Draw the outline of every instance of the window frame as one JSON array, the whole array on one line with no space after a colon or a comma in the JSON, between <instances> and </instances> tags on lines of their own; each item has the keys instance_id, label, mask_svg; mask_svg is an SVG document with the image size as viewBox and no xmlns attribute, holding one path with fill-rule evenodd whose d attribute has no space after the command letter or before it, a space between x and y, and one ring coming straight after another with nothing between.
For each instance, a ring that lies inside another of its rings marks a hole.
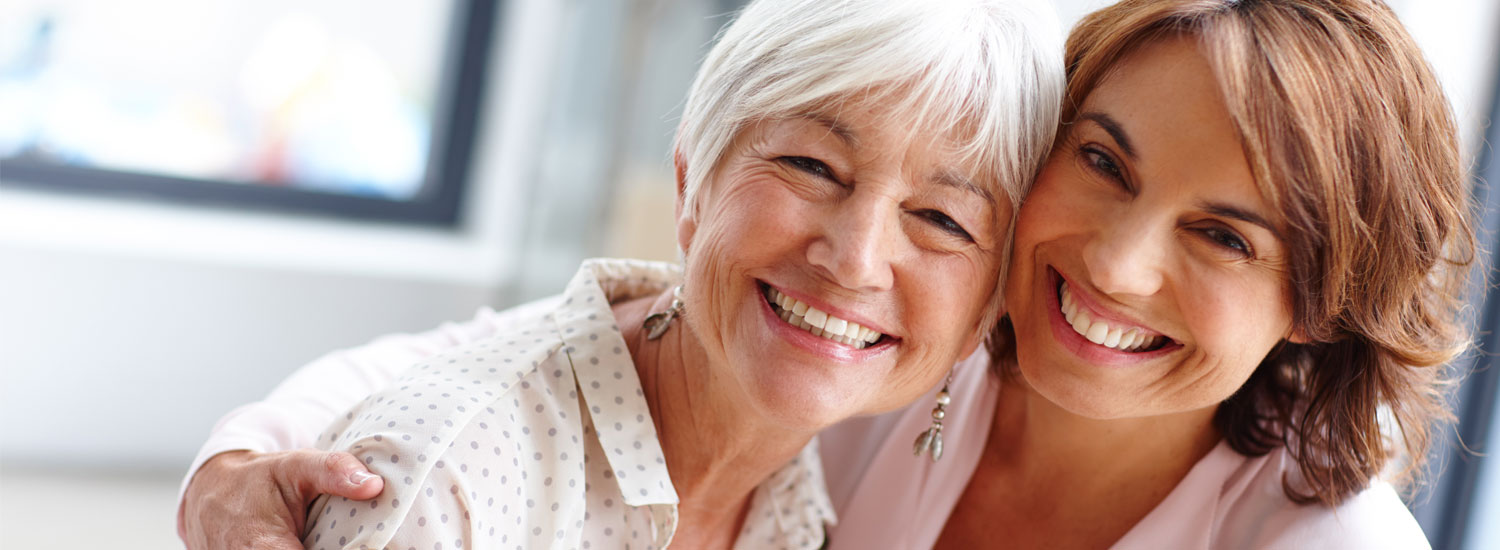
<instances>
[{"instance_id":1,"label":"window frame","mask_svg":"<svg viewBox=\"0 0 1500 550\"><path fill-rule=\"evenodd\" d=\"M6 185L97 196L146 198L155 201L303 214L316 216L399 223L455 229L461 224L462 203L467 190L486 79L493 68L490 53L494 29L503 23L496 16L500 0L456 0L448 28L450 32L443 50L431 127L432 139L419 191L407 200L396 200L274 185L252 184L97 167L74 166L22 156L0 158L0 180Z\"/></svg>"}]
</instances>

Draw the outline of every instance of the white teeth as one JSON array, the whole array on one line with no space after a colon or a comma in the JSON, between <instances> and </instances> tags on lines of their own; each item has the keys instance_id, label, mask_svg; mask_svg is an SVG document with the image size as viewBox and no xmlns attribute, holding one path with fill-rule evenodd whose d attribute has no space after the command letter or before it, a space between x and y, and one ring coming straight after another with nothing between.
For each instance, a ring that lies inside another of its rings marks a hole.
<instances>
[{"instance_id":1,"label":"white teeth","mask_svg":"<svg viewBox=\"0 0 1500 550\"><path fill-rule=\"evenodd\" d=\"M1110 328L1106 322L1100 320L1093 323L1089 328L1085 336L1087 339L1096 344L1103 344L1108 334Z\"/></svg>"},{"instance_id":2,"label":"white teeth","mask_svg":"<svg viewBox=\"0 0 1500 550\"><path fill-rule=\"evenodd\" d=\"M1092 324L1092 320L1087 312L1083 311L1077 311L1075 317L1071 321L1073 328L1081 335L1086 335Z\"/></svg>"},{"instance_id":3,"label":"white teeth","mask_svg":"<svg viewBox=\"0 0 1500 550\"><path fill-rule=\"evenodd\" d=\"M789 324L800 328L818 336L860 349L874 343L882 337L881 333L847 320L835 317L773 289L766 289L766 299L780 309L778 316Z\"/></svg>"},{"instance_id":4,"label":"white teeth","mask_svg":"<svg viewBox=\"0 0 1500 550\"><path fill-rule=\"evenodd\" d=\"M824 312L815 308L810 308L804 316L804 318L808 323L814 327L821 329L823 328L828 319L828 315Z\"/></svg>"},{"instance_id":5,"label":"white teeth","mask_svg":"<svg viewBox=\"0 0 1500 550\"><path fill-rule=\"evenodd\" d=\"M1091 342L1100 345L1123 351L1137 351L1150 348L1159 344L1163 337L1159 335L1149 336L1138 329L1112 326L1106 321L1093 319L1088 311L1081 309L1072 294L1065 281L1061 286L1060 297L1061 310L1065 321L1069 323L1075 331Z\"/></svg>"},{"instance_id":6,"label":"white teeth","mask_svg":"<svg viewBox=\"0 0 1500 550\"><path fill-rule=\"evenodd\" d=\"M1118 328L1110 328L1104 340L1103 345L1110 347L1117 347L1123 335L1124 331Z\"/></svg>"}]
</instances>

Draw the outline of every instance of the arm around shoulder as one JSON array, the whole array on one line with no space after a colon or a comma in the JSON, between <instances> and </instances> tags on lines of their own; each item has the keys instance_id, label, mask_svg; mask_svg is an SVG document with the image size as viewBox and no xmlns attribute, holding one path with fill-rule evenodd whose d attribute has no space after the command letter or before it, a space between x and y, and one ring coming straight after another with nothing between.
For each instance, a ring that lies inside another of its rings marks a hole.
<instances>
[{"instance_id":1,"label":"arm around shoulder","mask_svg":"<svg viewBox=\"0 0 1500 550\"><path fill-rule=\"evenodd\" d=\"M297 503L285 503L277 512L255 504L250 491L220 491L207 485L238 487L260 480L278 483L279 494L286 494L293 485L329 487L319 479L342 475L351 481L337 486L349 490L338 493L357 498L368 498L379 492L380 482L355 478L367 474L355 461L351 473L339 463L320 468L319 464L349 455L296 450L314 447L317 435L345 410L352 408L367 395L386 387L414 363L504 330L532 311L550 305L551 298L497 313L484 307L471 321L447 324L423 333L386 336L359 347L331 353L299 369L264 400L237 408L219 421L187 472L179 491L178 532L192 549L212 549L227 547L212 541L235 526L264 524L288 531L284 536L295 537L308 502L324 489L312 491ZM216 476L194 481L208 461L224 467ZM239 503L203 497L221 493L230 498L239 493ZM254 451L233 457L225 454L232 451ZM217 457L235 458L233 466ZM228 479L245 475L256 479Z\"/></svg>"}]
</instances>

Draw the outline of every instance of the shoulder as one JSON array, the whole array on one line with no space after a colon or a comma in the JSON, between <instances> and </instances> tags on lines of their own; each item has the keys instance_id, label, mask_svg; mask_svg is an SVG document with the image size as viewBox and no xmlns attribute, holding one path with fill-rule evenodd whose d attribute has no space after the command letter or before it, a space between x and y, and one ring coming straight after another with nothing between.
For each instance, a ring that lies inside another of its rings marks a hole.
<instances>
[{"instance_id":1,"label":"shoulder","mask_svg":"<svg viewBox=\"0 0 1500 550\"><path fill-rule=\"evenodd\" d=\"M541 524L491 521L498 517L522 517L533 506L549 506L564 498L559 488L582 486L581 413L571 377L561 375L567 363L554 330L539 330L532 328L455 348L413 367L390 388L373 395L343 417L322 437L323 447L351 452L385 480L385 491L369 503L323 498L309 516L307 544L349 547L417 544L427 548L440 541L444 546L476 537L470 526L503 537L516 528L541 528ZM470 524L471 513L487 519Z\"/></svg>"},{"instance_id":2,"label":"shoulder","mask_svg":"<svg viewBox=\"0 0 1500 550\"><path fill-rule=\"evenodd\" d=\"M512 425L518 427L550 419L512 414L512 409L535 404L544 407L564 406L564 400L576 407L577 392L569 392L560 378L567 361L562 351L564 343L549 312L536 311L512 319L516 324L492 336L447 349L406 369L390 387L370 395L331 425L320 439L320 446L353 452L358 455L374 452L397 459L386 451L406 453L425 462L425 457L440 455L469 425Z\"/></svg>"},{"instance_id":3,"label":"shoulder","mask_svg":"<svg viewBox=\"0 0 1500 550\"><path fill-rule=\"evenodd\" d=\"M1313 503L1301 505L1287 497L1282 487L1282 472L1295 476L1295 464L1284 450L1276 450L1267 456L1247 459L1247 465L1262 463L1237 491L1228 492L1220 504L1222 512L1215 538L1216 547L1286 549L1309 548L1350 549L1425 549L1430 545L1417 522L1392 486L1385 481L1375 480L1367 488L1334 507Z\"/></svg>"},{"instance_id":4,"label":"shoulder","mask_svg":"<svg viewBox=\"0 0 1500 550\"><path fill-rule=\"evenodd\" d=\"M1420 527L1391 486L1383 482L1378 482L1334 508L1316 504L1297 504L1289 500L1259 516L1255 533L1244 531L1236 546L1247 548L1290 549L1311 548L1375 550L1382 549L1423 549L1431 547Z\"/></svg>"},{"instance_id":5,"label":"shoulder","mask_svg":"<svg viewBox=\"0 0 1500 550\"><path fill-rule=\"evenodd\" d=\"M458 420L473 417L475 409L515 392L526 390L521 386L527 376L541 369L557 354L563 343L547 313L536 312L521 318L512 318L513 325L488 337L450 347L417 362L401 372L390 386L370 395L331 424L319 440L320 447L358 448L357 438L384 435L432 434L454 426Z\"/></svg>"}]
</instances>

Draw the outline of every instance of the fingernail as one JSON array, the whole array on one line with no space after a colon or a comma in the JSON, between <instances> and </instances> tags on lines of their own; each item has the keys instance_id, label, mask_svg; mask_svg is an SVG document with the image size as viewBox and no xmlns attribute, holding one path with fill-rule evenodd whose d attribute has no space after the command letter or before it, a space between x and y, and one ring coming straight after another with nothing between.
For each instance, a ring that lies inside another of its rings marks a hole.
<instances>
[{"instance_id":1,"label":"fingernail","mask_svg":"<svg viewBox=\"0 0 1500 550\"><path fill-rule=\"evenodd\" d=\"M378 478L374 475L363 471L358 471L351 474L349 479L352 484L356 486L359 486L370 480Z\"/></svg>"}]
</instances>

